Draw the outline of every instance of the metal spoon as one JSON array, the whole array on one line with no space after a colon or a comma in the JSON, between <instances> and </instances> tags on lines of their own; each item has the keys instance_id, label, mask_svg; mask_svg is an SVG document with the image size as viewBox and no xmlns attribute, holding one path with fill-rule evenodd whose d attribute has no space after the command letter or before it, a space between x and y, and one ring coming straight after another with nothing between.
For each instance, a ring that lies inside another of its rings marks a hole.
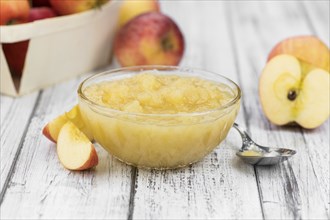
<instances>
[{"instance_id":1,"label":"metal spoon","mask_svg":"<svg viewBox=\"0 0 330 220\"><path fill-rule=\"evenodd\" d=\"M282 148L272 148L259 145L254 142L249 136L245 130L241 128L238 124L234 123L233 126L240 134L242 138L242 146L240 150L236 153L237 156L241 158L244 162L255 165L273 165L282 162L286 160L295 154L296 154L296 151L294 150Z\"/></svg>"}]
</instances>

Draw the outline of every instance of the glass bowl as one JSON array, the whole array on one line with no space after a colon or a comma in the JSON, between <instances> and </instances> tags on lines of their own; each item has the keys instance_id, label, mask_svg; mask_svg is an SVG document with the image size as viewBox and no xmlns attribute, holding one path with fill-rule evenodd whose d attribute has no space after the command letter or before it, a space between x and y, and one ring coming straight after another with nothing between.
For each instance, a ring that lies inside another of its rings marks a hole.
<instances>
[{"instance_id":1,"label":"glass bowl","mask_svg":"<svg viewBox=\"0 0 330 220\"><path fill-rule=\"evenodd\" d=\"M238 85L229 79L218 74L197 69L169 66L137 66L132 67L117 69L101 73L88 78L81 83L78 90L79 105L82 117L87 126L91 128L94 138L105 150L118 159L130 165L146 168L163 169L177 168L189 165L200 160L208 154L224 140L238 113L240 105L241 91ZM152 72L163 75L169 74L185 77L196 77L227 86L232 94L232 98L229 101L215 109L200 112L178 113L171 114L147 113L134 113L122 111L98 104L87 98L84 92L85 88L91 85L107 81L114 81L134 76L145 71Z\"/></svg>"}]
</instances>

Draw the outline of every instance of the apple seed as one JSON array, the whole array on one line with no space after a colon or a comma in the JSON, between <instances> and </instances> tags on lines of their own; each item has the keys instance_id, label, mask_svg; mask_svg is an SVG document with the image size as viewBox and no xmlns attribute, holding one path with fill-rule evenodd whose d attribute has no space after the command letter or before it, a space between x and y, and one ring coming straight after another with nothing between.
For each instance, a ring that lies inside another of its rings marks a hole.
<instances>
[{"instance_id":1,"label":"apple seed","mask_svg":"<svg viewBox=\"0 0 330 220\"><path fill-rule=\"evenodd\" d=\"M287 96L287 97L290 101L294 101L296 99L297 95L296 91L294 90L290 90Z\"/></svg>"}]
</instances>

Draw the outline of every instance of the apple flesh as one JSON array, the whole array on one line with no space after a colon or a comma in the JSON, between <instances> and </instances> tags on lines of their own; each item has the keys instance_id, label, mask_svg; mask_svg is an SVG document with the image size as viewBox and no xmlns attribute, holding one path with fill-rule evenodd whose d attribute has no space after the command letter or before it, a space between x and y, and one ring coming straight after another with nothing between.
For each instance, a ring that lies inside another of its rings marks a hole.
<instances>
[{"instance_id":1,"label":"apple flesh","mask_svg":"<svg viewBox=\"0 0 330 220\"><path fill-rule=\"evenodd\" d=\"M273 123L277 125L285 125L294 122L305 128L313 129L319 126L328 119L330 110L330 73L320 68L314 68L293 56L285 54L281 54L272 58L266 65L261 75L259 83L259 95L263 110L267 118Z\"/></svg>"},{"instance_id":2,"label":"apple flesh","mask_svg":"<svg viewBox=\"0 0 330 220\"><path fill-rule=\"evenodd\" d=\"M50 3L53 9L60 15L66 15L78 13L89 10L95 8L99 7L103 4L104 4L109 1L107 0L50 0Z\"/></svg>"},{"instance_id":3,"label":"apple flesh","mask_svg":"<svg viewBox=\"0 0 330 220\"><path fill-rule=\"evenodd\" d=\"M153 12L160 12L160 6L158 1L156 0L124 0L121 6L119 13L119 26L123 26L125 24L130 20L135 17L143 13L155 11Z\"/></svg>"},{"instance_id":4,"label":"apple flesh","mask_svg":"<svg viewBox=\"0 0 330 220\"><path fill-rule=\"evenodd\" d=\"M330 70L330 54L329 49L321 40L314 36L295 36L297 37L292 37L284 40L280 42L273 48L268 57L268 61L274 57L280 54L288 54L293 56L304 62L309 64L312 66L320 68L325 70L329 72Z\"/></svg>"},{"instance_id":5,"label":"apple flesh","mask_svg":"<svg viewBox=\"0 0 330 220\"><path fill-rule=\"evenodd\" d=\"M94 146L81 130L79 130L72 122L68 121L63 126L61 129L58 137L57 150L58 157L61 163L66 169L73 170L84 170L92 168L98 164L98 156Z\"/></svg>"},{"instance_id":6,"label":"apple flesh","mask_svg":"<svg viewBox=\"0 0 330 220\"><path fill-rule=\"evenodd\" d=\"M55 143L57 142L59 133L64 124L69 121L68 120L67 118L64 114L59 116L50 122L44 127L42 132L44 136L48 138L50 140Z\"/></svg>"},{"instance_id":7,"label":"apple flesh","mask_svg":"<svg viewBox=\"0 0 330 220\"><path fill-rule=\"evenodd\" d=\"M117 59L121 66L152 65L152 64L167 65L178 65L184 53L184 38L179 28L171 18L163 14L155 12L148 12L134 18L121 28L116 37L114 45L114 51Z\"/></svg>"},{"instance_id":8,"label":"apple flesh","mask_svg":"<svg viewBox=\"0 0 330 220\"><path fill-rule=\"evenodd\" d=\"M7 1L1 0L0 3L0 25L10 25L23 23L28 22L30 6L28 0L13 0Z\"/></svg>"},{"instance_id":9,"label":"apple flesh","mask_svg":"<svg viewBox=\"0 0 330 220\"><path fill-rule=\"evenodd\" d=\"M88 138L88 139L92 141L93 139L92 133L90 129L84 124L82 117L80 113L79 105L75 105L70 111L63 114L59 116L51 121L44 127L42 132L44 136L48 138L50 140L55 143L57 142L59 133L64 124L70 121L75 124L75 126L79 128Z\"/></svg>"}]
</instances>

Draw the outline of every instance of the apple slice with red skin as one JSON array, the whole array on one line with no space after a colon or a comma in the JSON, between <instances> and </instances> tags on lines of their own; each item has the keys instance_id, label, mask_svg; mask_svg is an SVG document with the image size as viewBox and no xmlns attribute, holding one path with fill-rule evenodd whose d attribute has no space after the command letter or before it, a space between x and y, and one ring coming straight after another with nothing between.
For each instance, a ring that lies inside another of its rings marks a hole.
<instances>
[{"instance_id":1,"label":"apple slice with red skin","mask_svg":"<svg viewBox=\"0 0 330 220\"><path fill-rule=\"evenodd\" d=\"M73 122L91 141L93 140L93 136L91 131L84 123L82 117L80 113L79 105L75 105L70 111L63 114L57 117L51 121L44 127L42 132L44 136L55 143L57 142L58 136L61 129L64 124L69 121Z\"/></svg>"},{"instance_id":2,"label":"apple slice with red skin","mask_svg":"<svg viewBox=\"0 0 330 220\"><path fill-rule=\"evenodd\" d=\"M44 127L42 132L44 136L48 138L50 140L55 143L57 142L58 136L60 131L63 126L68 120L65 114L63 114L59 116L58 117L51 121Z\"/></svg>"},{"instance_id":3,"label":"apple slice with red skin","mask_svg":"<svg viewBox=\"0 0 330 220\"><path fill-rule=\"evenodd\" d=\"M58 138L57 147L57 151L58 157L61 163L66 169L73 170L84 170L92 168L98 164L98 156L94 146L85 134L76 127L72 122L69 121L64 124L59 133Z\"/></svg>"}]
</instances>

